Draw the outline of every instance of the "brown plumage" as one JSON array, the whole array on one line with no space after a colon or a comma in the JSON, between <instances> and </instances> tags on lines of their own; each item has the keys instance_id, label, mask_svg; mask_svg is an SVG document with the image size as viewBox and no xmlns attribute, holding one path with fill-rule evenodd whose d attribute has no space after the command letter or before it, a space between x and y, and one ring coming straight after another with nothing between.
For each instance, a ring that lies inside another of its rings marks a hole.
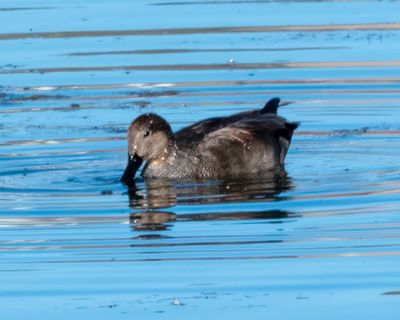
<instances>
[{"instance_id":1,"label":"brown plumage","mask_svg":"<svg viewBox=\"0 0 400 320\"><path fill-rule=\"evenodd\" d=\"M155 178L160 177L169 178L217 179L227 177L236 177L256 175L261 175L276 170L283 169L284 162L291 140L293 132L299 124L290 122L276 114L280 99L276 98L270 100L263 109L239 113L228 117L211 118L199 122L173 133L169 124L162 118L155 114L144 114L134 120L129 128L128 137L128 165L121 179L125 184L133 180L136 172L143 161L148 161L141 175L146 178Z\"/></svg>"}]
</instances>

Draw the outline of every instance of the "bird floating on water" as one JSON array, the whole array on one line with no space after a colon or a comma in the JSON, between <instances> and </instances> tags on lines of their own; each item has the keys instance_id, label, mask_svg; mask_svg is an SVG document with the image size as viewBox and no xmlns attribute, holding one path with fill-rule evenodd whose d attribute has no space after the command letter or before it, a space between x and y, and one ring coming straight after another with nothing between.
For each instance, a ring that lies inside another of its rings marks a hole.
<instances>
[{"instance_id":1,"label":"bird floating on water","mask_svg":"<svg viewBox=\"0 0 400 320\"><path fill-rule=\"evenodd\" d=\"M273 98L261 109L238 113L227 117L219 117L206 119L184 128L174 133L166 120L156 114L150 113L144 114L135 119L130 126L128 132L128 164L120 180L127 184L133 183L137 171L143 162L147 162L141 174L145 178L202 179L211 179L249 177L254 176L260 177L274 171L283 169L285 157L288 151L294 130L299 126L299 122L290 122L277 114L280 98Z\"/></svg>"}]
</instances>

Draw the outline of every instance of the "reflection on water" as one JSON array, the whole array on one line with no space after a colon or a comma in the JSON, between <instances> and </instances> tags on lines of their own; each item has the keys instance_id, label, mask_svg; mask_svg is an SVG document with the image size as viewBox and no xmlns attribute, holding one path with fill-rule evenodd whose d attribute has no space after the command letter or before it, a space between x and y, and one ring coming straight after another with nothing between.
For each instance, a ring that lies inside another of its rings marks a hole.
<instances>
[{"instance_id":1,"label":"reflection on water","mask_svg":"<svg viewBox=\"0 0 400 320\"><path fill-rule=\"evenodd\" d=\"M133 225L133 229L138 231L149 230L165 230L174 221L202 221L227 220L279 219L287 217L290 213L279 210L271 210L252 212L237 212L184 214L177 216L174 212L161 211L157 209L173 207L177 205L192 204L202 204L243 203L255 201L261 202L280 201L279 193L290 190L293 186L290 178L285 171L273 172L268 176L262 178L232 179L213 181L188 181L165 179L149 179L144 181L144 188L138 187L134 184L130 186L128 191L130 207L134 209L145 210L140 212L135 212L130 215L130 221Z\"/></svg>"},{"instance_id":2,"label":"reflection on water","mask_svg":"<svg viewBox=\"0 0 400 320\"><path fill-rule=\"evenodd\" d=\"M186 221L212 221L235 220L277 220L289 217L299 217L299 215L279 210L265 210L267 211L253 212L236 212L218 213L180 214L178 217L175 213L162 211L148 211L131 213L130 217L130 221L133 230L139 231L148 230L164 230L174 225L170 222L179 221L183 222Z\"/></svg>"},{"instance_id":3,"label":"reflection on water","mask_svg":"<svg viewBox=\"0 0 400 320\"><path fill-rule=\"evenodd\" d=\"M168 225L167 223L170 222L175 221L177 216L176 214L170 212L156 211L146 211L148 212L132 213L130 216L130 222L132 225L133 230L141 231L146 230L163 230L167 229Z\"/></svg>"},{"instance_id":4,"label":"reflection on water","mask_svg":"<svg viewBox=\"0 0 400 320\"><path fill-rule=\"evenodd\" d=\"M200 182L187 180L188 181L165 179L153 179L145 180L143 185L137 186L136 184L129 186L129 198L130 206L135 209L154 209L171 207L180 204L206 204L236 202L267 201L275 201L280 200L278 196L281 192L290 190L293 186L290 178L286 172L271 172L270 176L265 176L261 178L233 179Z\"/></svg>"}]
</instances>

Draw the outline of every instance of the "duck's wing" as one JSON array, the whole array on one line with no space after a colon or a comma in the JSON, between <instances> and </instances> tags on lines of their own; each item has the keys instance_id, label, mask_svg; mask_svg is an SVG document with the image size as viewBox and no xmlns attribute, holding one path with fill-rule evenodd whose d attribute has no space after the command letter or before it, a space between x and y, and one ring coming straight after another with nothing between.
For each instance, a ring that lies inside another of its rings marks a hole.
<instances>
[{"instance_id":1,"label":"duck's wing","mask_svg":"<svg viewBox=\"0 0 400 320\"><path fill-rule=\"evenodd\" d=\"M289 122L284 118L276 115L270 114L261 115L256 121L252 120L248 121L241 121L233 124L233 126L240 127L244 127L248 130L253 133L253 135L260 138L263 137L263 141L267 141L273 145L277 146L276 152L278 153L280 165L283 166L291 141L293 134L294 130L296 130L300 124L299 122Z\"/></svg>"},{"instance_id":2,"label":"duck's wing","mask_svg":"<svg viewBox=\"0 0 400 320\"><path fill-rule=\"evenodd\" d=\"M266 115L258 114L258 117L252 117L237 121L221 129L214 131L205 136L199 147L203 149L214 149L219 148L222 150L229 150L232 146L236 151L239 146L247 147L257 145L258 152L272 152L275 159L282 165L283 165L287 152L289 148L293 132L299 125L299 123L292 123L281 117L271 114Z\"/></svg>"}]
</instances>

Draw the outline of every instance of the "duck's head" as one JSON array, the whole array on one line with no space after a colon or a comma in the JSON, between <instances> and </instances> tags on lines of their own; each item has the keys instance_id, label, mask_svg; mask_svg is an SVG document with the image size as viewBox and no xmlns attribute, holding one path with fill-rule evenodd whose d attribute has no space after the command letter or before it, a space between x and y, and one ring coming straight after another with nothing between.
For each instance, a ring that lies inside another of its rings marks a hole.
<instances>
[{"instance_id":1,"label":"duck's head","mask_svg":"<svg viewBox=\"0 0 400 320\"><path fill-rule=\"evenodd\" d=\"M136 172L140 167L143 161L165 160L171 151L173 143L173 132L168 122L156 114L149 113L140 116L133 121L128 130L128 164L121 178L121 182L128 184L133 183Z\"/></svg>"}]
</instances>

